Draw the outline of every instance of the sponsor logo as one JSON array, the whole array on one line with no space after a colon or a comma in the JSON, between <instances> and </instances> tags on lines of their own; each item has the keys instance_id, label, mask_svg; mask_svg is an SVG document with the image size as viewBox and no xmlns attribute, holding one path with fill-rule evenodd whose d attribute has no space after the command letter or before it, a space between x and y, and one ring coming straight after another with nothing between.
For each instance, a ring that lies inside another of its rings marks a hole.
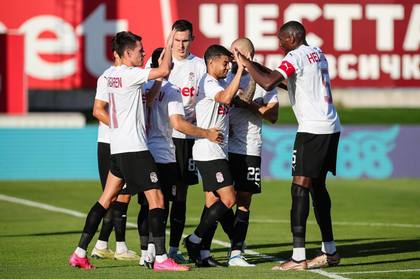
<instances>
[{"instance_id":1,"label":"sponsor logo","mask_svg":"<svg viewBox=\"0 0 420 279\"><path fill-rule=\"evenodd\" d=\"M152 183L156 183L158 181L158 177L156 173L157 172L151 172L150 175L150 179Z\"/></svg>"},{"instance_id":2,"label":"sponsor logo","mask_svg":"<svg viewBox=\"0 0 420 279\"><path fill-rule=\"evenodd\" d=\"M224 181L224 177L222 172L217 172L216 175L216 179L218 183L222 183Z\"/></svg>"}]
</instances>

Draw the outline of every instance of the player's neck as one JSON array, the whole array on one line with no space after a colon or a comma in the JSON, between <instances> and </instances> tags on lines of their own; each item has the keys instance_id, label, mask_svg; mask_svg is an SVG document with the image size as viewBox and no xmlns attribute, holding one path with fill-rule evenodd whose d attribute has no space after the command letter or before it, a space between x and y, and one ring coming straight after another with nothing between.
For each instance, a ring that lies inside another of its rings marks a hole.
<instances>
[{"instance_id":1,"label":"player's neck","mask_svg":"<svg viewBox=\"0 0 420 279\"><path fill-rule=\"evenodd\" d=\"M188 53L184 56L177 55L176 53L173 53L173 58L178 61L182 61L186 59L187 59L190 54L191 53Z\"/></svg>"}]
</instances>

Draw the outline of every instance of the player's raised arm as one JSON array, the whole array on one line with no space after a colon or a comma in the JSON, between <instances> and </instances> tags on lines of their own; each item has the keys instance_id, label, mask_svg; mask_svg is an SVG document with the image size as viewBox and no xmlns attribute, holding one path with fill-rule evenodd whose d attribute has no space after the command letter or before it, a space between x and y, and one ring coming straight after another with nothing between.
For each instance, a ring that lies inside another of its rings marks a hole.
<instances>
[{"instance_id":1,"label":"player's raised arm","mask_svg":"<svg viewBox=\"0 0 420 279\"><path fill-rule=\"evenodd\" d=\"M280 72L271 70L267 68L256 62L251 61L238 51L238 64L242 64L257 83L266 90L270 90L279 85L284 79Z\"/></svg>"},{"instance_id":2,"label":"player's raised arm","mask_svg":"<svg viewBox=\"0 0 420 279\"><path fill-rule=\"evenodd\" d=\"M169 35L167 39L162 60L158 68L152 68L149 73L148 80L153 80L159 78L165 77L169 75L171 70L172 64L172 48L174 36L176 30L172 30Z\"/></svg>"},{"instance_id":3,"label":"player's raised arm","mask_svg":"<svg viewBox=\"0 0 420 279\"><path fill-rule=\"evenodd\" d=\"M242 75L244 68L242 65L238 64L238 69L233 79L229 85L226 89L216 94L214 100L220 103L221 103L229 105L232 101L233 98L236 94L239 88L241 75ZM237 53L235 50L234 55L236 61L237 58Z\"/></svg>"}]
</instances>

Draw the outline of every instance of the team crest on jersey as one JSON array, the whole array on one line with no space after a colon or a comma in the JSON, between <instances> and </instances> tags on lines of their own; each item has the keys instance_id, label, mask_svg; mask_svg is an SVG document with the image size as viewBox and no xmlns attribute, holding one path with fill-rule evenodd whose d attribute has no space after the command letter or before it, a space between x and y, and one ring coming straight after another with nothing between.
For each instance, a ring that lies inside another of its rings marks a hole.
<instances>
[{"instance_id":1,"label":"team crest on jersey","mask_svg":"<svg viewBox=\"0 0 420 279\"><path fill-rule=\"evenodd\" d=\"M190 72L189 75L189 81L194 81L195 79L195 73L194 72Z\"/></svg>"},{"instance_id":2,"label":"team crest on jersey","mask_svg":"<svg viewBox=\"0 0 420 279\"><path fill-rule=\"evenodd\" d=\"M156 183L158 181L158 177L156 173L157 172L151 172L150 175L150 179L152 183Z\"/></svg>"},{"instance_id":3,"label":"team crest on jersey","mask_svg":"<svg viewBox=\"0 0 420 279\"><path fill-rule=\"evenodd\" d=\"M172 190L171 188L172 196L174 196L175 198L177 190L176 185L172 185Z\"/></svg>"},{"instance_id":4,"label":"team crest on jersey","mask_svg":"<svg viewBox=\"0 0 420 279\"><path fill-rule=\"evenodd\" d=\"M216 175L216 179L218 183L222 183L224 181L224 177L222 172L217 172Z\"/></svg>"}]
</instances>

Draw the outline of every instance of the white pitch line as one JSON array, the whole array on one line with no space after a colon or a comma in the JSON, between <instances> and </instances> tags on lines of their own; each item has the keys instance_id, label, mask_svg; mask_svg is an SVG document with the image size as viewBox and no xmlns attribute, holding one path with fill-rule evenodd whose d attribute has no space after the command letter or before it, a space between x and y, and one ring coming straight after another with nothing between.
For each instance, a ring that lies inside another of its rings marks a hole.
<instances>
[{"instance_id":1,"label":"white pitch line","mask_svg":"<svg viewBox=\"0 0 420 279\"><path fill-rule=\"evenodd\" d=\"M409 228L420 228L420 224L414 224L392 223L382 223L374 222L376 223L363 222L359 222L339 221L333 221L333 225L346 226L355 226L376 227L388 227ZM275 223L284 224L290 224L290 220L272 219L252 219L251 218L250 223L271 224L277 224ZM314 221L307 221L307 223L312 225L316 225L318 224ZM197 218L188 218L188 220L195 221L200 220Z\"/></svg>"},{"instance_id":2,"label":"white pitch line","mask_svg":"<svg viewBox=\"0 0 420 279\"><path fill-rule=\"evenodd\" d=\"M373 271L367 271L349 272L336 272L333 274L341 274L339 275L348 274L361 274L378 273L391 273L408 272L420 272L420 269L406 269L402 270L389 270L379 271L381 270Z\"/></svg>"},{"instance_id":3,"label":"white pitch line","mask_svg":"<svg viewBox=\"0 0 420 279\"><path fill-rule=\"evenodd\" d=\"M33 201L0 194L0 200L6 201L42 209L50 211L62 213L76 217L83 218L87 216L87 215L81 212L64 208L53 206L46 204ZM329 278L336 279L348 279L345 277L343 277L335 273L331 273L320 270L308 270L309 272L316 273ZM253 250L246 249L244 253L258 257L275 261L282 260L271 256L259 253ZM214 239L213 239L212 243L218 244L218 245L226 247L230 247L230 243ZM137 224L132 223L127 221L127 226L137 228ZM167 229L166 233L169 234L169 232ZM183 235L184 238L188 235Z\"/></svg>"}]
</instances>

